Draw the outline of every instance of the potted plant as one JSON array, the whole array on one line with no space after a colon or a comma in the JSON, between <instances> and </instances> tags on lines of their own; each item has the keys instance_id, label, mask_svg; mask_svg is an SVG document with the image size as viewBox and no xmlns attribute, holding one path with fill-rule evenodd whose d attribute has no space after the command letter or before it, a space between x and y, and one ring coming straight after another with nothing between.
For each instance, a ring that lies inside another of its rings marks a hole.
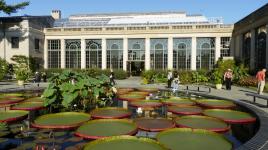
<instances>
[{"instance_id":1,"label":"potted plant","mask_svg":"<svg viewBox=\"0 0 268 150\"><path fill-rule=\"evenodd\" d=\"M217 69L214 70L212 76L213 74L213 79L216 89L221 89L222 87L223 76L221 72Z\"/></svg>"},{"instance_id":2,"label":"potted plant","mask_svg":"<svg viewBox=\"0 0 268 150\"><path fill-rule=\"evenodd\" d=\"M15 69L15 73L17 81L18 81L18 85L24 85L24 82L29 79L30 73L31 73L30 69L26 66L20 65L20 67L18 67Z\"/></svg>"}]
</instances>

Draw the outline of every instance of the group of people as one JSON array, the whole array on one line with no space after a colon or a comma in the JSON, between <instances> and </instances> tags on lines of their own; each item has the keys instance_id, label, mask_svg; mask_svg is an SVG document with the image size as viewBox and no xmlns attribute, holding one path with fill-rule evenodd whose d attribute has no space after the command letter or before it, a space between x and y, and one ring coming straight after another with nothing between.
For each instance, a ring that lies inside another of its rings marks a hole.
<instances>
[{"instance_id":1,"label":"group of people","mask_svg":"<svg viewBox=\"0 0 268 150\"><path fill-rule=\"evenodd\" d=\"M176 90L178 90L180 81L179 79L179 75L176 73L173 74L171 70L170 72L169 70L167 78L168 80L168 88L173 88L174 92Z\"/></svg>"},{"instance_id":2,"label":"group of people","mask_svg":"<svg viewBox=\"0 0 268 150\"><path fill-rule=\"evenodd\" d=\"M263 92L265 85L265 77L266 69L261 69L263 70L258 71L256 75L256 78L258 82L258 85L257 90L258 94L263 94ZM179 75L177 74L173 75L172 71L169 71L168 74L167 79L168 77L168 88L173 88L174 90L178 90L179 84L180 83L179 79ZM226 69L228 70L224 73L224 81L226 86L226 90L231 90L232 81L234 76L233 73L234 72L230 69Z\"/></svg>"},{"instance_id":3,"label":"group of people","mask_svg":"<svg viewBox=\"0 0 268 150\"><path fill-rule=\"evenodd\" d=\"M35 72L34 78L34 82L37 83L41 82L41 81L43 78L43 82L47 82L47 76L45 72L41 73L37 71L38 72Z\"/></svg>"}]
</instances>

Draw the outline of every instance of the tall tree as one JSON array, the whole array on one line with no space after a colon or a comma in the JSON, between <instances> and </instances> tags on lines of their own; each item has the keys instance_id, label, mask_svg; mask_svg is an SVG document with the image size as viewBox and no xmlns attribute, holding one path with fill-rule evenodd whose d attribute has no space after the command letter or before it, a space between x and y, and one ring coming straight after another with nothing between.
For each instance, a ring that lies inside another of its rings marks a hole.
<instances>
[{"instance_id":1,"label":"tall tree","mask_svg":"<svg viewBox=\"0 0 268 150\"><path fill-rule=\"evenodd\" d=\"M0 0L0 12L3 12L9 15L12 13L16 13L18 9L23 9L24 7L29 5L29 4L28 0L27 2L23 2L11 5L7 4L6 4L5 0Z\"/></svg>"}]
</instances>

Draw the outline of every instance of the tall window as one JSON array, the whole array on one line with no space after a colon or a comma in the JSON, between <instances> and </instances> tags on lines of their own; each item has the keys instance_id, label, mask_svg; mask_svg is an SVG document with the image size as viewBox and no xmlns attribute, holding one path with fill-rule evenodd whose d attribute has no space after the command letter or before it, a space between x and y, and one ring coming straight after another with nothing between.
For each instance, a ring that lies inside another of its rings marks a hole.
<instances>
[{"instance_id":1,"label":"tall window","mask_svg":"<svg viewBox=\"0 0 268 150\"><path fill-rule=\"evenodd\" d=\"M73 39L75 40L65 40L66 57L66 68L81 68L81 41L79 40Z\"/></svg>"},{"instance_id":2,"label":"tall window","mask_svg":"<svg viewBox=\"0 0 268 150\"><path fill-rule=\"evenodd\" d=\"M197 50L196 61L196 65L197 69L213 69L213 67L215 63L215 38L197 38Z\"/></svg>"},{"instance_id":3,"label":"tall window","mask_svg":"<svg viewBox=\"0 0 268 150\"><path fill-rule=\"evenodd\" d=\"M250 58L251 46L251 34L252 33L248 32L244 34L243 37L243 44L242 59L243 63L248 67L251 67L249 66L250 62Z\"/></svg>"},{"instance_id":4,"label":"tall window","mask_svg":"<svg viewBox=\"0 0 268 150\"><path fill-rule=\"evenodd\" d=\"M56 39L52 40L48 40L47 43L48 41L48 68L60 68L61 66L61 41Z\"/></svg>"},{"instance_id":5,"label":"tall window","mask_svg":"<svg viewBox=\"0 0 268 150\"><path fill-rule=\"evenodd\" d=\"M173 39L173 68L177 70L186 70L190 69L191 59L191 38L177 38Z\"/></svg>"},{"instance_id":6,"label":"tall window","mask_svg":"<svg viewBox=\"0 0 268 150\"><path fill-rule=\"evenodd\" d=\"M145 60L145 39L128 39L128 60Z\"/></svg>"},{"instance_id":7,"label":"tall window","mask_svg":"<svg viewBox=\"0 0 268 150\"><path fill-rule=\"evenodd\" d=\"M262 26L256 29L256 40L255 57L255 69L257 69L258 70L266 67L266 41L267 35L266 26Z\"/></svg>"},{"instance_id":8,"label":"tall window","mask_svg":"<svg viewBox=\"0 0 268 150\"><path fill-rule=\"evenodd\" d=\"M101 43L102 44L101 40L86 40L86 68L101 68L102 66L102 47Z\"/></svg>"},{"instance_id":9,"label":"tall window","mask_svg":"<svg viewBox=\"0 0 268 150\"><path fill-rule=\"evenodd\" d=\"M123 69L123 40L121 39L107 39L107 68L118 69Z\"/></svg>"},{"instance_id":10,"label":"tall window","mask_svg":"<svg viewBox=\"0 0 268 150\"><path fill-rule=\"evenodd\" d=\"M14 48L19 48L19 37L11 37L11 47Z\"/></svg>"},{"instance_id":11,"label":"tall window","mask_svg":"<svg viewBox=\"0 0 268 150\"><path fill-rule=\"evenodd\" d=\"M35 51L39 51L40 46L39 46L40 44L40 40L38 39L34 39L34 41Z\"/></svg>"},{"instance_id":12,"label":"tall window","mask_svg":"<svg viewBox=\"0 0 268 150\"><path fill-rule=\"evenodd\" d=\"M229 57L230 55L230 44L231 38L229 37L221 37L221 57Z\"/></svg>"},{"instance_id":13,"label":"tall window","mask_svg":"<svg viewBox=\"0 0 268 150\"><path fill-rule=\"evenodd\" d=\"M167 68L168 46L168 39L151 39L150 42L150 57L151 69L165 69Z\"/></svg>"}]
</instances>

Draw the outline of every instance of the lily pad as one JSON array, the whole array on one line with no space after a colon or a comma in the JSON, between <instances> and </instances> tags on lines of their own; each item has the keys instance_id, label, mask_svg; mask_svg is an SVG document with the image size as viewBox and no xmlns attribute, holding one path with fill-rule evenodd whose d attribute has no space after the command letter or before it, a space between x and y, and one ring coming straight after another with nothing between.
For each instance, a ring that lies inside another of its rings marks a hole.
<instances>
[{"instance_id":1,"label":"lily pad","mask_svg":"<svg viewBox=\"0 0 268 150\"><path fill-rule=\"evenodd\" d=\"M90 115L91 113L92 118L97 119L116 119L127 118L131 116L131 112L129 110L122 108L111 107L107 107L105 108L99 108L92 111L91 111Z\"/></svg>"},{"instance_id":2,"label":"lily pad","mask_svg":"<svg viewBox=\"0 0 268 150\"><path fill-rule=\"evenodd\" d=\"M81 126L76 130L75 135L76 135L83 138L90 139L97 139L111 136L126 135L133 135L137 133L137 125L133 122L129 120L123 119L99 119L101 120L96 120L90 121L86 123Z\"/></svg>"},{"instance_id":3,"label":"lily pad","mask_svg":"<svg viewBox=\"0 0 268 150\"><path fill-rule=\"evenodd\" d=\"M116 136L114 137L106 138L97 140L89 143L85 146L84 150L126 150L168 150L164 146L153 140L146 138L138 138L130 136Z\"/></svg>"},{"instance_id":4,"label":"lily pad","mask_svg":"<svg viewBox=\"0 0 268 150\"><path fill-rule=\"evenodd\" d=\"M232 148L232 143L230 142L224 137L220 134L211 131L198 129L194 130L187 128L173 128L175 129L170 129L159 133L158 135L157 133L157 140L168 148L174 150L180 149L185 150L231 150Z\"/></svg>"}]
</instances>

